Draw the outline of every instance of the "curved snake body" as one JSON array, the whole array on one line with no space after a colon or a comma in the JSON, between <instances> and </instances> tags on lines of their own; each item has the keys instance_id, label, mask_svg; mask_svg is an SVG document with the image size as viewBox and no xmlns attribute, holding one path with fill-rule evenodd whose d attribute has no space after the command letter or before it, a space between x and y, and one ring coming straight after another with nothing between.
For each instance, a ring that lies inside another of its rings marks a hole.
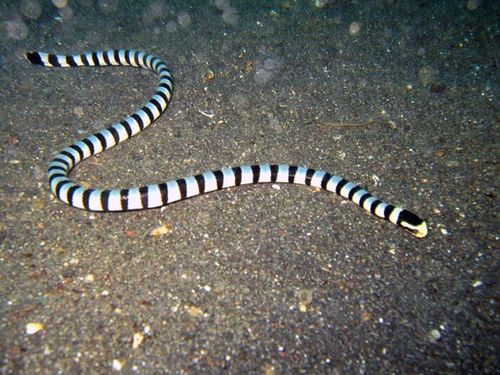
<instances>
[{"instance_id":1,"label":"curved snake body","mask_svg":"<svg viewBox=\"0 0 500 375\"><path fill-rule=\"evenodd\" d=\"M226 188L248 184L265 183L288 183L308 185L336 193L352 201L373 214L405 229L417 237L425 237L427 233L427 222L408 210L388 204L377 198L361 187L338 176L319 170L309 168L286 165L266 164L225 168L162 183L124 189L109 189L103 190L83 187L70 179L69 174L74 167L87 158L102 152L128 139L143 130L160 117L167 108L173 92L173 84L171 75L165 63L157 57L141 51L118 49L71 55L59 55L40 52L31 52L26 54L26 58L33 64L49 67L116 66L130 66L148 69L158 75L160 82L155 93L144 106L131 115L116 123L65 148L57 154L50 164L47 173L51 191L60 200L74 207L91 211L124 211L145 209L158 207L202 194Z\"/></svg>"}]
</instances>

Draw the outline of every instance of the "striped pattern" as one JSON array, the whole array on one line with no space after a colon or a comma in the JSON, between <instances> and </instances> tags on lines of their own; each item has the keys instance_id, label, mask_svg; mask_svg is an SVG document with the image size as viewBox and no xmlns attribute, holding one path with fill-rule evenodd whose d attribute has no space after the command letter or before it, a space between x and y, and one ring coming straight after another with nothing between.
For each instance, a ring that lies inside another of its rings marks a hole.
<instances>
[{"instance_id":1,"label":"striped pattern","mask_svg":"<svg viewBox=\"0 0 500 375\"><path fill-rule=\"evenodd\" d=\"M102 190L82 187L69 179L70 172L80 162L134 136L160 117L167 108L173 92L173 84L171 75L163 61L153 55L140 51L118 49L66 56L37 52L27 53L26 58L33 64L51 67L110 66L130 66L148 69L159 76L160 82L155 93L147 103L133 114L118 122L65 148L55 156L49 166L47 174L51 190L58 199L74 207L91 211L121 211L136 210L159 207L202 194L235 186L260 183L287 183L308 185L330 191L354 202L366 210L407 230L416 237L425 237L427 233L427 225L425 221L409 211L386 203L372 195L361 187L340 177L320 170L286 165L273 165L265 164L221 169L162 183L124 189Z\"/></svg>"}]
</instances>

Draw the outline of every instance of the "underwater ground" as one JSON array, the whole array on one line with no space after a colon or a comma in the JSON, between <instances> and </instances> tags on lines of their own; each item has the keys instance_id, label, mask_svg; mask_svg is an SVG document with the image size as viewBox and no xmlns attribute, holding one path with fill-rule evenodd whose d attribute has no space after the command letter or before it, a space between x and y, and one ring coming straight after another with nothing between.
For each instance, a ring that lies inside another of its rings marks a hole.
<instances>
[{"instance_id":1,"label":"underwater ground","mask_svg":"<svg viewBox=\"0 0 500 375\"><path fill-rule=\"evenodd\" d=\"M500 3L494 1L302 0L258 1L216 0L212 1L26 0L0 1L0 374L66 373L235 373L279 374L300 373L339 374L494 374L498 373L499 174L498 161L500 111L498 104ZM52 198L44 173L51 159L61 148L133 112L148 100L158 81L153 73L130 68L50 69L31 65L23 58L25 51L76 53L109 48L138 48L155 54L166 60L174 76L175 90L171 107L156 123L133 139L79 165L71 175L77 181L100 188L125 187L168 180L230 165L265 163L288 163L322 169L362 184L378 196L428 219L429 235L422 240L331 193L297 185L239 187L208 194L158 209L123 213L91 213L72 208Z\"/></svg>"}]
</instances>

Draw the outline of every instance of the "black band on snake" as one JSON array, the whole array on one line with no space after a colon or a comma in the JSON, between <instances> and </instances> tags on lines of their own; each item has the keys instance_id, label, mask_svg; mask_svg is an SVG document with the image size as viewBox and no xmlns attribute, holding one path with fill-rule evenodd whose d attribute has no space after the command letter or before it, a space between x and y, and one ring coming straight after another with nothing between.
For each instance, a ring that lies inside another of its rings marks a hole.
<instances>
[{"instance_id":1,"label":"black band on snake","mask_svg":"<svg viewBox=\"0 0 500 375\"><path fill-rule=\"evenodd\" d=\"M129 66L147 69L157 74L160 81L155 93L144 106L131 115L118 122L63 149L50 163L47 174L51 190L58 199L74 207L91 211L122 211L137 210L160 207L178 201L213 191L247 184L266 183L287 183L307 185L333 192L355 203L373 214L407 230L416 237L425 237L428 231L426 221L409 211L389 204L377 198L361 187L338 176L319 170L309 168L286 165L266 164L233 167L199 174L161 183L123 189L115 189L103 190L83 187L69 179L70 171L82 161L134 136L159 118L167 108L173 92L173 84L171 75L165 63L157 57L141 51L119 49L72 55L59 55L36 52L27 53L26 58L33 64L49 67L116 66Z\"/></svg>"}]
</instances>

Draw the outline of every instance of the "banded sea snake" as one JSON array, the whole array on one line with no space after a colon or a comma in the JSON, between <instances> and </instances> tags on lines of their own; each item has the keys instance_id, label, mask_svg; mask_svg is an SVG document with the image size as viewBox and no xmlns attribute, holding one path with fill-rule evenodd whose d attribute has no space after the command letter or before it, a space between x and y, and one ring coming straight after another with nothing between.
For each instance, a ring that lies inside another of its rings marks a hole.
<instances>
[{"instance_id":1,"label":"banded sea snake","mask_svg":"<svg viewBox=\"0 0 500 375\"><path fill-rule=\"evenodd\" d=\"M421 238L427 236L427 222L408 210L385 203L361 187L338 176L319 170L288 165L263 164L225 168L162 183L124 189L102 190L84 187L70 180L69 175L72 169L82 161L134 136L159 118L167 108L173 92L173 84L171 75L165 63L157 57L142 51L118 49L71 55L59 55L40 52L31 52L26 54L26 58L33 64L49 67L116 66L129 66L147 69L157 74L160 81L155 93L144 106L131 115L65 148L56 155L49 165L47 175L52 193L60 200L71 206L90 211L127 211L160 207L178 201L205 193L241 185L261 183L289 183L307 185L333 192L352 201L373 214L405 229L415 236Z\"/></svg>"}]
</instances>

